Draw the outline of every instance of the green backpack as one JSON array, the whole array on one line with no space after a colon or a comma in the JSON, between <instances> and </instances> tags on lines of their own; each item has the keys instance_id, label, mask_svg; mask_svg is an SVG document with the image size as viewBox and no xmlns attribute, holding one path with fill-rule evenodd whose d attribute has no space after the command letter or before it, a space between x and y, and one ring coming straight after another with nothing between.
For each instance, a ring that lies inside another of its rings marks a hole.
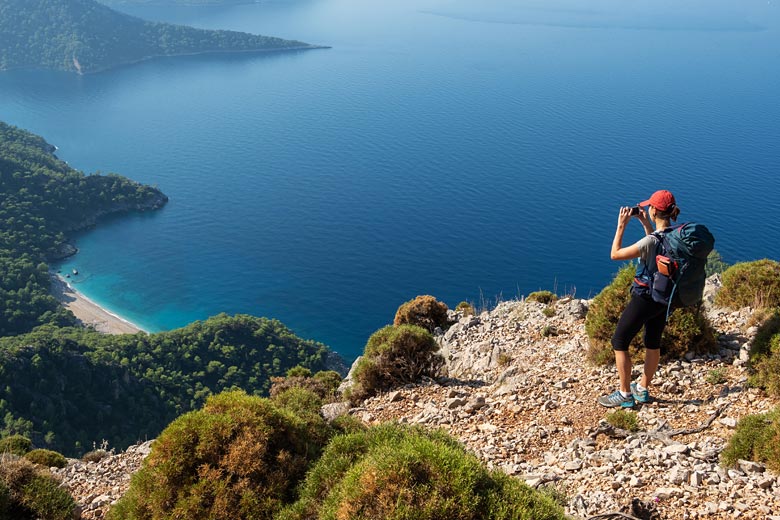
<instances>
[{"instance_id":1,"label":"green backpack","mask_svg":"<svg viewBox=\"0 0 780 520\"><path fill-rule=\"evenodd\" d=\"M706 279L706 273L705 269L708 255L714 248L715 240L708 228L702 224L694 223L685 223L663 233L661 240L662 245L667 255L677 263L676 275L672 279L674 285L672 296L681 306L686 307L697 305L701 302Z\"/></svg>"},{"instance_id":2,"label":"green backpack","mask_svg":"<svg viewBox=\"0 0 780 520\"><path fill-rule=\"evenodd\" d=\"M667 319L673 303L679 307L695 306L701 302L706 279L705 269L708 255L714 248L715 239L705 225L696 223L686 223L668 228L653 234L660 240L656 259L659 265L663 261L667 266L668 276L659 270L651 276L643 266L635 279L634 287L636 291L649 293L654 301L667 305Z\"/></svg>"}]
</instances>

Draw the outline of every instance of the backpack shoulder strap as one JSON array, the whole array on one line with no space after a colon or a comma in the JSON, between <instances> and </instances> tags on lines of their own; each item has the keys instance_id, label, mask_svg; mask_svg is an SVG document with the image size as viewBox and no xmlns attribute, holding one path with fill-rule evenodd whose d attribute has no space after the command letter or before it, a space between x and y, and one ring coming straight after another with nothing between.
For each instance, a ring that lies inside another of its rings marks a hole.
<instances>
[{"instance_id":1,"label":"backpack shoulder strap","mask_svg":"<svg viewBox=\"0 0 780 520\"><path fill-rule=\"evenodd\" d=\"M688 223L680 224L668 227L662 230L654 232L653 235L657 236L661 244L663 249L662 253L666 255L670 252L672 248L668 238L668 235L684 227Z\"/></svg>"}]
</instances>

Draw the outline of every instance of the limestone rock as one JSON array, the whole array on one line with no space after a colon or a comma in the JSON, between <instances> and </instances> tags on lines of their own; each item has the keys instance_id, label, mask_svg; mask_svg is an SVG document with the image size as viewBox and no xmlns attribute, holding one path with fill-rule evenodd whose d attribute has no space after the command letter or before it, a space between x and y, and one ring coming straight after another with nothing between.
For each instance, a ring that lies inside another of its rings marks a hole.
<instances>
[{"instance_id":1,"label":"limestone rock","mask_svg":"<svg viewBox=\"0 0 780 520\"><path fill-rule=\"evenodd\" d=\"M326 404L321 407L321 413L327 422L331 422L337 418L341 416L345 415L349 413L351 406L350 402L342 402L332 403Z\"/></svg>"}]
</instances>

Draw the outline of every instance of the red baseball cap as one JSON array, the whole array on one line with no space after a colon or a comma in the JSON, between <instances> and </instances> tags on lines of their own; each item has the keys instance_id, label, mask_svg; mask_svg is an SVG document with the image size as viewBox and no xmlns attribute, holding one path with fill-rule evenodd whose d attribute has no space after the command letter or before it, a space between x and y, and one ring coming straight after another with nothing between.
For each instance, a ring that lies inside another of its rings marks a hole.
<instances>
[{"instance_id":1,"label":"red baseball cap","mask_svg":"<svg viewBox=\"0 0 780 520\"><path fill-rule=\"evenodd\" d=\"M666 190L660 190L653 193L649 199L638 204L643 207L649 205L660 211L666 211L677 204L672 193Z\"/></svg>"}]
</instances>

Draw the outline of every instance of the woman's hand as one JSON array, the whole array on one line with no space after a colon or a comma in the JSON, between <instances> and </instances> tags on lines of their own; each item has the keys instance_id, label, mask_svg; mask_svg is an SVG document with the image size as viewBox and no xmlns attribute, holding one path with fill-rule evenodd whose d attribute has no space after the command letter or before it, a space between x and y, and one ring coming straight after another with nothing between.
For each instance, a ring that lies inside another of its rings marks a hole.
<instances>
[{"instance_id":1,"label":"woman's hand","mask_svg":"<svg viewBox=\"0 0 780 520\"><path fill-rule=\"evenodd\" d=\"M640 221L642 225L645 230L646 234L651 234L653 231L653 225L649 217L649 210L650 206L648 206L647 209L640 207L640 211L637 217Z\"/></svg>"},{"instance_id":2,"label":"woman's hand","mask_svg":"<svg viewBox=\"0 0 780 520\"><path fill-rule=\"evenodd\" d=\"M623 248L622 241L626 225L632 217L631 213L633 208L629 207L621 207L619 213L617 227L613 241L610 255L613 260L625 260L639 257L639 250L636 244ZM637 217L641 220L640 213Z\"/></svg>"},{"instance_id":3,"label":"woman's hand","mask_svg":"<svg viewBox=\"0 0 780 520\"><path fill-rule=\"evenodd\" d=\"M626 224L630 221L631 217L631 213L632 207L621 207L619 212L618 221L618 225L617 223L618 228L625 228Z\"/></svg>"}]
</instances>

